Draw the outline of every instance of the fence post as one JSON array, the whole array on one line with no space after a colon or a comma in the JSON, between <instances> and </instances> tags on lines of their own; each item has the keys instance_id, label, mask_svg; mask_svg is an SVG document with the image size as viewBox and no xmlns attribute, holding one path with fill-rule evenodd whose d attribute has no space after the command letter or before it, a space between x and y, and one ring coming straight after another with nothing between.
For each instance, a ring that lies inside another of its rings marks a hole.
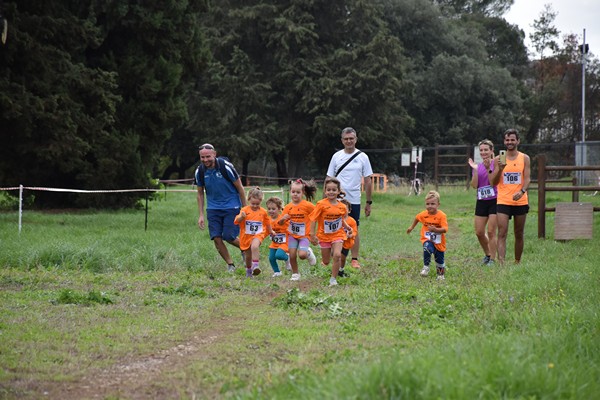
<instances>
[{"instance_id":1,"label":"fence post","mask_svg":"<svg viewBox=\"0 0 600 400\"><path fill-rule=\"evenodd\" d=\"M149 190L150 189L146 188L145 197L145 231L147 231L148 221L148 194Z\"/></svg>"},{"instance_id":2,"label":"fence post","mask_svg":"<svg viewBox=\"0 0 600 400\"><path fill-rule=\"evenodd\" d=\"M545 214L546 210L545 195L546 158L546 154L540 154L537 156L538 162L538 238L545 238Z\"/></svg>"},{"instance_id":3,"label":"fence post","mask_svg":"<svg viewBox=\"0 0 600 400\"><path fill-rule=\"evenodd\" d=\"M23 186L21 183L19 186L19 210L18 227L18 231L19 235L21 234L22 226L22 214L23 194Z\"/></svg>"},{"instance_id":4,"label":"fence post","mask_svg":"<svg viewBox=\"0 0 600 400\"><path fill-rule=\"evenodd\" d=\"M579 191L573 191L572 194L572 202L579 202ZM577 176L576 176L572 178L572 184L574 187L578 185L578 181ZM583 171L579 171L577 172L581 172Z\"/></svg>"},{"instance_id":5,"label":"fence post","mask_svg":"<svg viewBox=\"0 0 600 400\"><path fill-rule=\"evenodd\" d=\"M468 191L470 188L470 183L471 179L470 178L470 174L472 170L469 165L467 161L466 164L466 169L465 167L466 173L466 190ZM465 160L468 160L471 156L471 145L467 145L466 148L466 156Z\"/></svg>"},{"instance_id":6,"label":"fence post","mask_svg":"<svg viewBox=\"0 0 600 400\"><path fill-rule=\"evenodd\" d=\"M434 166L434 174L435 186L436 192L438 189L438 183L439 185L438 178L439 158L439 146L437 143L435 146Z\"/></svg>"}]
</instances>

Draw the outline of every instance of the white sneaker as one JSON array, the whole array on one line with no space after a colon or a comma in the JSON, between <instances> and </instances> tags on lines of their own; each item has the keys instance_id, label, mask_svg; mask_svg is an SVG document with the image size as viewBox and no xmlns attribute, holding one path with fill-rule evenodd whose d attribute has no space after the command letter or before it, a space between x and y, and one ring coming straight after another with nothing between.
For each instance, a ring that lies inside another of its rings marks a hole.
<instances>
[{"instance_id":1,"label":"white sneaker","mask_svg":"<svg viewBox=\"0 0 600 400\"><path fill-rule=\"evenodd\" d=\"M286 260L286 264L285 266L286 270L291 271L292 269L289 256L288 254L288 259Z\"/></svg>"},{"instance_id":2,"label":"white sneaker","mask_svg":"<svg viewBox=\"0 0 600 400\"><path fill-rule=\"evenodd\" d=\"M308 253L308 257L307 257L309 264L309 265L313 266L316 265L317 262L316 257L312 249L309 247L307 251Z\"/></svg>"},{"instance_id":3,"label":"white sneaker","mask_svg":"<svg viewBox=\"0 0 600 400\"><path fill-rule=\"evenodd\" d=\"M282 276L282 272L276 272L271 276L274 277L278 277Z\"/></svg>"},{"instance_id":4,"label":"white sneaker","mask_svg":"<svg viewBox=\"0 0 600 400\"><path fill-rule=\"evenodd\" d=\"M420 275L425 277L428 276L430 270L429 266L424 266L420 273Z\"/></svg>"},{"instance_id":5,"label":"white sneaker","mask_svg":"<svg viewBox=\"0 0 600 400\"><path fill-rule=\"evenodd\" d=\"M293 281L299 281L300 279L300 275L299 273L295 273L294 275L293 273L290 280Z\"/></svg>"},{"instance_id":6,"label":"white sneaker","mask_svg":"<svg viewBox=\"0 0 600 400\"><path fill-rule=\"evenodd\" d=\"M332 286L337 286L338 284L337 280L334 278L330 278L329 284L330 288Z\"/></svg>"},{"instance_id":7,"label":"white sneaker","mask_svg":"<svg viewBox=\"0 0 600 400\"><path fill-rule=\"evenodd\" d=\"M438 275L437 278L438 281L445 281L445 275Z\"/></svg>"}]
</instances>

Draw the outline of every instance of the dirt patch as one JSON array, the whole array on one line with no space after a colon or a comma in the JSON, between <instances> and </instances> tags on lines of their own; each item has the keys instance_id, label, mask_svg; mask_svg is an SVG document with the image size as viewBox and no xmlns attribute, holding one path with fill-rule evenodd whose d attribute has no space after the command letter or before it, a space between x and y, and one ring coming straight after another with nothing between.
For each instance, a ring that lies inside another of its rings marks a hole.
<instances>
[{"instance_id":1,"label":"dirt patch","mask_svg":"<svg viewBox=\"0 0 600 400\"><path fill-rule=\"evenodd\" d=\"M168 389L155 384L165 372L181 370L192 361L204 358L207 354L207 348L237 331L240 320L221 319L215 327L211 320L212 329L200 335L194 337L187 342L143 357L123 360L117 364L103 370L91 371L81 380L65 383L55 383L45 388L40 388L38 394L43 394L45 398L66 400L75 399L103 399L109 397L132 399L163 398L177 398L181 395L173 389ZM214 394L217 395L219 388L214 388Z\"/></svg>"}]
</instances>

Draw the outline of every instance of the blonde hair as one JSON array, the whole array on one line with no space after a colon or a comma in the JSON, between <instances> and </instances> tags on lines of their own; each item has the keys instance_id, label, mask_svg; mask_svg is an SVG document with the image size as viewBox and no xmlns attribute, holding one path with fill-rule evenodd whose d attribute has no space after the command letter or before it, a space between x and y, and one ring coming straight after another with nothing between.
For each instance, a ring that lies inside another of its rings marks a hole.
<instances>
[{"instance_id":1,"label":"blonde hair","mask_svg":"<svg viewBox=\"0 0 600 400\"><path fill-rule=\"evenodd\" d=\"M278 210L282 210L283 208L283 202L280 198L276 197L271 197L265 201L267 205L270 203L274 204L277 208Z\"/></svg>"},{"instance_id":2,"label":"blonde hair","mask_svg":"<svg viewBox=\"0 0 600 400\"><path fill-rule=\"evenodd\" d=\"M260 199L258 200L262 201L264 197L264 194L260 187L256 187L251 189L250 189L248 193L247 198L248 201L252 199L253 198Z\"/></svg>"},{"instance_id":3,"label":"blonde hair","mask_svg":"<svg viewBox=\"0 0 600 400\"><path fill-rule=\"evenodd\" d=\"M485 145L489 146L491 151L495 150L494 149L494 145L492 141L488 139L483 139L485 140L481 140L478 144L478 147L482 145L482 144Z\"/></svg>"},{"instance_id":4,"label":"blonde hair","mask_svg":"<svg viewBox=\"0 0 600 400\"><path fill-rule=\"evenodd\" d=\"M440 194L436 191L432 190L427 193L425 197L426 200L431 199L436 199L438 202L439 204L440 200Z\"/></svg>"}]
</instances>

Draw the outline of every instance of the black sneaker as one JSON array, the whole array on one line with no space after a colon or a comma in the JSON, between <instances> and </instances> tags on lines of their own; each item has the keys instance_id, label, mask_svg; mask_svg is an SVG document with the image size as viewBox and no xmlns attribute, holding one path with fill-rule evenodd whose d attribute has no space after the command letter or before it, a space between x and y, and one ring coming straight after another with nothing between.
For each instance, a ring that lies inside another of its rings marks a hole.
<instances>
[{"instance_id":1,"label":"black sneaker","mask_svg":"<svg viewBox=\"0 0 600 400\"><path fill-rule=\"evenodd\" d=\"M344 269L340 269L338 272L338 277L346 277L349 276L345 273Z\"/></svg>"},{"instance_id":2,"label":"black sneaker","mask_svg":"<svg viewBox=\"0 0 600 400\"><path fill-rule=\"evenodd\" d=\"M482 265L488 265L491 259L491 257L487 255L483 258L482 263Z\"/></svg>"}]
</instances>

